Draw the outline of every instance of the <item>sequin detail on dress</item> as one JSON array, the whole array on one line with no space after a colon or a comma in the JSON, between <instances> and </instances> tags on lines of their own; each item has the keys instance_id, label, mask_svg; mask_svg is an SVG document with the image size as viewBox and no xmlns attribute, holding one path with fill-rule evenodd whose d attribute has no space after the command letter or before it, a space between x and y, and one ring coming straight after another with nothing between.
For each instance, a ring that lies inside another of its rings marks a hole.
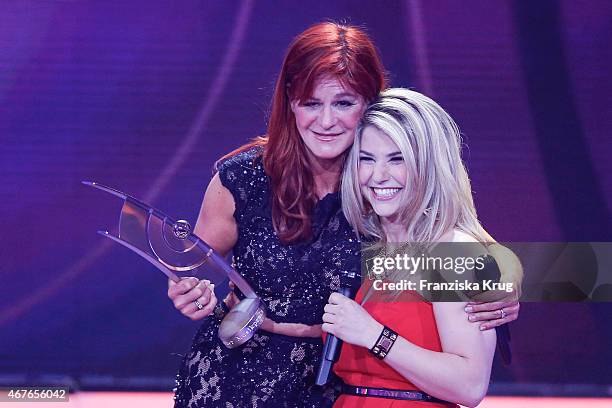
<instances>
[{"instance_id":1,"label":"sequin detail on dress","mask_svg":"<svg viewBox=\"0 0 612 408\"><path fill-rule=\"evenodd\" d=\"M359 243L342 213L338 194L329 194L317 204L313 217L313 238L312 242L286 246L281 244L273 229L269 180L264 171L259 149L250 149L223 162L219 169L221 183L232 192L236 208L234 215L238 225L238 239L233 251L233 261L236 268L263 299L268 308L268 317L278 322L321 324L323 309L332 290L337 290L341 271L359 274ZM205 320L195 336L191 349L184 359L178 375L175 393L175 407L216 407L231 408L254 407L324 407L332 405L337 393L333 386L322 388L314 385L314 376L319 364L322 345L321 339L291 337L260 331L243 346L232 350L225 348L217 337L218 326L223 315L222 307L218 306L214 315Z\"/></svg>"}]
</instances>

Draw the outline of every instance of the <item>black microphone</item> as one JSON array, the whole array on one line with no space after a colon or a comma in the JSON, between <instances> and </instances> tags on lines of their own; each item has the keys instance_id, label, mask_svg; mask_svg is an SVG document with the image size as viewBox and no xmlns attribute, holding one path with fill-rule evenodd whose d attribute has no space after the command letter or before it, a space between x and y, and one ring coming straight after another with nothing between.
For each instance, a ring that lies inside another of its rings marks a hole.
<instances>
[{"instance_id":1,"label":"black microphone","mask_svg":"<svg viewBox=\"0 0 612 408\"><path fill-rule=\"evenodd\" d=\"M333 365L339 358L341 346L343 342L335 336L331 334L328 334L323 348L321 360L315 383L320 386L325 385L329 380L330 373ZM351 297L351 289L347 287L342 287L337 291L343 295L350 298Z\"/></svg>"}]
</instances>

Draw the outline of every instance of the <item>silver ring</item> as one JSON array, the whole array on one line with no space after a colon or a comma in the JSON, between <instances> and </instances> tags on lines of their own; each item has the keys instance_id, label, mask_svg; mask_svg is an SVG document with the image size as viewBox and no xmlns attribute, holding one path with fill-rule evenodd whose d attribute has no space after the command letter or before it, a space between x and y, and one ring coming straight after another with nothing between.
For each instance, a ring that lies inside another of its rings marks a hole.
<instances>
[{"instance_id":1,"label":"silver ring","mask_svg":"<svg viewBox=\"0 0 612 408\"><path fill-rule=\"evenodd\" d=\"M504 319L506 317L506 313L503 308L501 309L500 310L501 317L499 318Z\"/></svg>"},{"instance_id":2,"label":"silver ring","mask_svg":"<svg viewBox=\"0 0 612 408\"><path fill-rule=\"evenodd\" d=\"M197 300L194 301L194 302L196 306L199 309L197 310L201 310L205 307Z\"/></svg>"}]
</instances>

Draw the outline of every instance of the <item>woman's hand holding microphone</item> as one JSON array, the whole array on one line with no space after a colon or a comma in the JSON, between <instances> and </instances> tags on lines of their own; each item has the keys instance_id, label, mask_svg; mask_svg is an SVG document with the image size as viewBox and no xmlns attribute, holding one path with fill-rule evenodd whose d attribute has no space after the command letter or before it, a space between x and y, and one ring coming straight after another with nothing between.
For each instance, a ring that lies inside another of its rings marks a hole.
<instances>
[{"instance_id":1,"label":"woman's hand holding microphone","mask_svg":"<svg viewBox=\"0 0 612 408\"><path fill-rule=\"evenodd\" d=\"M360 305L353 300L339 293L332 293L329 298L324 310L322 330L327 333L332 334L341 340L348 343L364 347L369 349L373 347L383 329L383 325L377 321Z\"/></svg>"}]
</instances>

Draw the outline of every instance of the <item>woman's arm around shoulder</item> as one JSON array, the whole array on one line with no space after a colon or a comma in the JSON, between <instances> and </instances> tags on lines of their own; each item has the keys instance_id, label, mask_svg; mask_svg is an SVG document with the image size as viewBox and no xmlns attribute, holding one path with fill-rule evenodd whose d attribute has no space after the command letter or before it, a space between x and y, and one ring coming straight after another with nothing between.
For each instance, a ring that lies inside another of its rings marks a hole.
<instances>
[{"instance_id":1,"label":"woman's arm around shoulder","mask_svg":"<svg viewBox=\"0 0 612 408\"><path fill-rule=\"evenodd\" d=\"M492 298L486 294L476 298L474 302L469 302L466 311L472 321L481 322L481 329L488 330L513 321L517 319L519 315L520 306L519 299L521 295L521 288L523 277L523 268L519 259L513 251L506 247L498 243L489 235L489 240L494 243L487 245L486 251L495 259L501 275L501 282L512 284L513 290L501 299L497 293Z\"/></svg>"}]
</instances>

